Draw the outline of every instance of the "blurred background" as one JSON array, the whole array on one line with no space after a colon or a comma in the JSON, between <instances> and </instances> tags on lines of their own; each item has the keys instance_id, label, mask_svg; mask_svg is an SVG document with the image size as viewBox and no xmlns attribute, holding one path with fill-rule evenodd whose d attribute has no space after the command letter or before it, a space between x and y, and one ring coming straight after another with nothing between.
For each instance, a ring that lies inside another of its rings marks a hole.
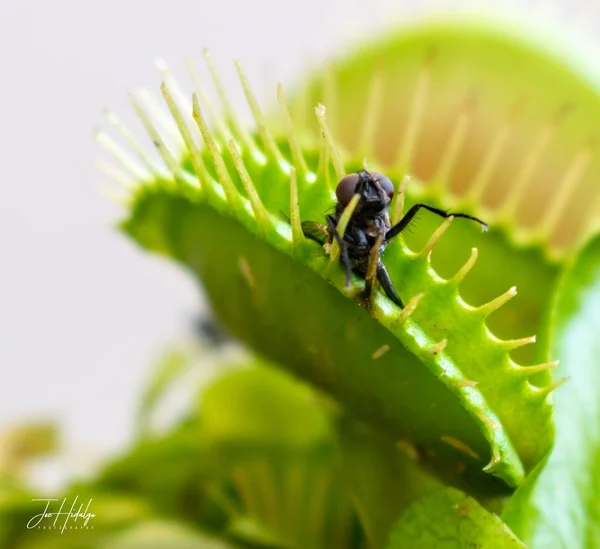
<instances>
[{"instance_id":1,"label":"blurred background","mask_svg":"<svg viewBox=\"0 0 600 549\"><path fill-rule=\"evenodd\" d=\"M191 338L195 319L205 308L201 294L187 274L161 259L142 252L114 229L121 209L98 192L104 177L93 167L100 150L91 137L93 128L105 124L100 111L107 105L138 131L139 126L126 99L127 91L141 85L156 89L161 81L152 61L159 56L169 61L175 73L187 82L182 61L200 58L202 47L210 48L236 105L244 112L244 102L232 66L232 59L240 58L262 99L274 102L276 81L292 84L312 62L351 46L358 37L377 36L387 28L423 18L471 13L492 18L501 16L516 25L524 23L575 38L588 48L600 27L600 7L594 2L478 2L476 7L465 2L422 0L401 1L313 0L287 4L274 0L175 1L161 2L104 0L100 2L8 0L0 3L0 48L4 78L0 91L0 155L3 161L2 196L0 203L0 373L0 431L10 425L40 418L58 421L66 449L72 448L69 474L125 444L134 427L132 411L139 389L158 353L165 345ZM41 475L49 483L60 481L60 475Z\"/></svg>"}]
</instances>

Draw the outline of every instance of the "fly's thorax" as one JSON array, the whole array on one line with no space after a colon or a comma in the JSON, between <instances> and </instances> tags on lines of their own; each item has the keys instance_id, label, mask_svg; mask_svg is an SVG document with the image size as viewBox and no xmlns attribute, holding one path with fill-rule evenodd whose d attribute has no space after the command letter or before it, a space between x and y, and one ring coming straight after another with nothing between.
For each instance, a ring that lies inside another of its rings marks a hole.
<instances>
[{"instance_id":1,"label":"fly's thorax","mask_svg":"<svg viewBox=\"0 0 600 549\"><path fill-rule=\"evenodd\" d=\"M364 230L367 235L373 239L377 239L380 235L385 237L385 235L390 228L389 217L387 210L381 214L366 218Z\"/></svg>"}]
</instances>

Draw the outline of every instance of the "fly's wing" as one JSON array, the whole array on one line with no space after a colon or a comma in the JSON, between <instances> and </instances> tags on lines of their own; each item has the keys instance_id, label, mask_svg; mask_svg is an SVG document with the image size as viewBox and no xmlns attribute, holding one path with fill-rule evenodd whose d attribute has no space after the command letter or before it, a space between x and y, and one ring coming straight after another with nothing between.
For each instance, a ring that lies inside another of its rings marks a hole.
<instances>
[{"instance_id":1,"label":"fly's wing","mask_svg":"<svg viewBox=\"0 0 600 549\"><path fill-rule=\"evenodd\" d=\"M302 230L306 238L313 240L323 245L328 241L329 237L329 232L326 226L312 221L305 221L301 223Z\"/></svg>"},{"instance_id":2,"label":"fly's wing","mask_svg":"<svg viewBox=\"0 0 600 549\"><path fill-rule=\"evenodd\" d=\"M305 221L301 223L301 227L305 238L313 240L323 245L328 241L329 237L329 233L328 228L324 225L311 221ZM289 223L291 223L290 219L282 210L280 213L281 217Z\"/></svg>"}]
</instances>

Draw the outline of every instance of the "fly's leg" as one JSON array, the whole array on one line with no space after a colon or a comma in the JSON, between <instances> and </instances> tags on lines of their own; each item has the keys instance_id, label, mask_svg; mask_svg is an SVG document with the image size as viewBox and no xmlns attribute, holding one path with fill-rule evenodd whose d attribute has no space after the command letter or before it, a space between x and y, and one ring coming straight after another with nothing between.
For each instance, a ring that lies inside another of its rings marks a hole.
<instances>
[{"instance_id":1,"label":"fly's leg","mask_svg":"<svg viewBox=\"0 0 600 549\"><path fill-rule=\"evenodd\" d=\"M345 287L350 288L351 266L347 248L346 244L342 239L338 233L334 220L332 216L328 215L326 217L329 229L331 233L336 240L340 248L341 255L342 261L346 269L346 276Z\"/></svg>"},{"instance_id":2,"label":"fly's leg","mask_svg":"<svg viewBox=\"0 0 600 549\"><path fill-rule=\"evenodd\" d=\"M397 224L387 231L385 238L386 243L402 232L410 223L421 208L425 209L444 218L453 217L459 217L469 219L481 224L485 231L488 227L486 223L476 217L460 213L451 213L435 207L420 203L418 203L411 207L403 217Z\"/></svg>"},{"instance_id":3,"label":"fly's leg","mask_svg":"<svg viewBox=\"0 0 600 549\"><path fill-rule=\"evenodd\" d=\"M381 248L384 236L380 234L369 252L369 259L367 269L365 275L365 288L364 295L367 306L370 306L370 301L377 279L377 271L380 264L381 266L380 258L381 252Z\"/></svg>"},{"instance_id":4,"label":"fly's leg","mask_svg":"<svg viewBox=\"0 0 600 549\"><path fill-rule=\"evenodd\" d=\"M381 285L389 299L391 300L401 308L404 308L404 306L401 299L398 295L394 287L390 277L384 265L380 262L377 268L377 277Z\"/></svg>"}]
</instances>

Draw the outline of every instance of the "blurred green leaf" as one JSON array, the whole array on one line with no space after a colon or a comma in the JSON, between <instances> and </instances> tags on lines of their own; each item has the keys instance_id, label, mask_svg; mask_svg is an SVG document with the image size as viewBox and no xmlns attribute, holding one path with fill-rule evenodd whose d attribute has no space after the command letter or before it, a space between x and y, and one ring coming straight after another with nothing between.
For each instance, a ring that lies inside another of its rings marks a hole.
<instances>
[{"instance_id":1,"label":"blurred green leaf","mask_svg":"<svg viewBox=\"0 0 600 549\"><path fill-rule=\"evenodd\" d=\"M327 549L356 547L355 539L362 540L360 533L355 536L356 517L340 474L334 442L330 408L311 388L288 374L256 360L245 368L228 372L203 391L201 400L203 433L220 469L221 480L230 488L230 531L248 542L297 548ZM218 495L228 497L223 489Z\"/></svg>"},{"instance_id":2,"label":"blurred green leaf","mask_svg":"<svg viewBox=\"0 0 600 549\"><path fill-rule=\"evenodd\" d=\"M122 227L147 248L171 254L200 275L219 317L235 335L266 356L316 385L358 416L419 447L429 466L462 486L494 493L506 493L524 478L523 465L503 424L503 417L515 426L524 416L536 426L538 438L524 445L538 453L551 442L551 410L527 383L527 372L514 367L507 350L513 345L492 337L484 324L484 312L463 306L455 285L433 276L426 253L417 258L399 246L396 250L407 268L402 273L407 295L425 294L414 313L424 319L431 330L427 333L409 319L405 323L383 295L376 293L370 313L376 315L375 322L362 306L342 295L345 277L341 268L328 269L329 261L321 248L305 239L299 242L307 263L319 269L319 275L292 258L292 244L286 234L290 226L274 217L270 219L267 243L245 227L257 223L250 215L238 222L218 211L227 205L187 199L166 183L156 183L137 190L130 217ZM272 174L248 160L256 184L270 191L288 186L289 173ZM306 185L305 204L327 210L332 198L323 184ZM310 189L328 193L322 200L310 199ZM331 271L337 289L322 279ZM502 418L490 405L492 400L503 409ZM392 247L386 251L386 261L393 265ZM214 417L217 430L226 418ZM285 398L277 415L286 413ZM288 437L300 436L277 428ZM155 233L158 227L165 231L161 238ZM436 344L448 349L434 352ZM275 204L278 212L286 206Z\"/></svg>"},{"instance_id":3,"label":"blurred green leaf","mask_svg":"<svg viewBox=\"0 0 600 549\"><path fill-rule=\"evenodd\" d=\"M94 482L91 490L103 493L131 494L144 499L155 512L195 524L199 524L208 529L219 530L226 526L227 519L222 510L213 500L208 488L211 479L217 476L212 458L208 453L197 416L173 428L168 434L144 439L136 444L124 454L107 464Z\"/></svg>"},{"instance_id":4,"label":"blurred green leaf","mask_svg":"<svg viewBox=\"0 0 600 549\"><path fill-rule=\"evenodd\" d=\"M560 286L552 318L551 351L560 360L559 373L572 377L557 393L555 414L557 426L556 443L544 466L539 468L516 492L505 511L504 518L517 534L533 549L554 549L558 548L579 549L600 547L600 506L598 496L600 492L600 237L596 237L587 244L572 262L565 275Z\"/></svg>"},{"instance_id":5,"label":"blurred green leaf","mask_svg":"<svg viewBox=\"0 0 600 549\"><path fill-rule=\"evenodd\" d=\"M461 492L451 488L442 488L426 495L410 506L395 525L386 548L387 549L524 549L525 547L496 515L488 512L473 499Z\"/></svg>"},{"instance_id":6,"label":"blurred green leaf","mask_svg":"<svg viewBox=\"0 0 600 549\"><path fill-rule=\"evenodd\" d=\"M179 524L162 520L154 520L145 522L135 526L103 544L98 546L98 549L237 549L234 545Z\"/></svg>"},{"instance_id":7,"label":"blurred green leaf","mask_svg":"<svg viewBox=\"0 0 600 549\"><path fill-rule=\"evenodd\" d=\"M304 448L331 439L332 431L329 417L322 409L321 403L312 389L286 373L258 362L254 362L242 369L237 369L221 376L202 392L201 414L204 435L208 441L231 440L274 444L291 447Z\"/></svg>"},{"instance_id":8,"label":"blurred green leaf","mask_svg":"<svg viewBox=\"0 0 600 549\"><path fill-rule=\"evenodd\" d=\"M180 349L174 349L167 352L158 362L156 368L142 394L138 414L138 427L141 433L145 433L149 430L152 413L157 405L178 378L189 369L191 362L191 354Z\"/></svg>"},{"instance_id":9,"label":"blurred green leaf","mask_svg":"<svg viewBox=\"0 0 600 549\"><path fill-rule=\"evenodd\" d=\"M343 416L337 423L337 432L344 479L353 497L353 501L372 547L382 547L389 534L391 526L404 509L418 497L441 486L439 481L418 467L417 461L417 452L412 448L414 460L410 457L387 437L373 430L366 424L358 422L348 416Z\"/></svg>"},{"instance_id":10,"label":"blurred green leaf","mask_svg":"<svg viewBox=\"0 0 600 549\"><path fill-rule=\"evenodd\" d=\"M4 502L0 507L0 547L14 549L95 549L106 537L114 534L150 517L149 507L145 501L129 496L123 496L112 494L100 494L96 492L86 492L84 487L80 487L76 493L80 502L91 500L89 511L97 516L89 518L87 529L69 529L68 525L78 525L73 520L69 521L66 530L61 534L64 518L58 519L56 530L52 528L55 518L45 518L47 529L27 528L28 522L43 511L45 503L33 500L33 498L44 498L49 496L38 494L21 494L9 502ZM75 496L66 496L69 506Z\"/></svg>"},{"instance_id":11,"label":"blurred green leaf","mask_svg":"<svg viewBox=\"0 0 600 549\"><path fill-rule=\"evenodd\" d=\"M20 476L31 460L50 455L58 449L59 443L59 432L56 424L51 421L32 422L15 425L0 434L0 475Z\"/></svg>"}]
</instances>

